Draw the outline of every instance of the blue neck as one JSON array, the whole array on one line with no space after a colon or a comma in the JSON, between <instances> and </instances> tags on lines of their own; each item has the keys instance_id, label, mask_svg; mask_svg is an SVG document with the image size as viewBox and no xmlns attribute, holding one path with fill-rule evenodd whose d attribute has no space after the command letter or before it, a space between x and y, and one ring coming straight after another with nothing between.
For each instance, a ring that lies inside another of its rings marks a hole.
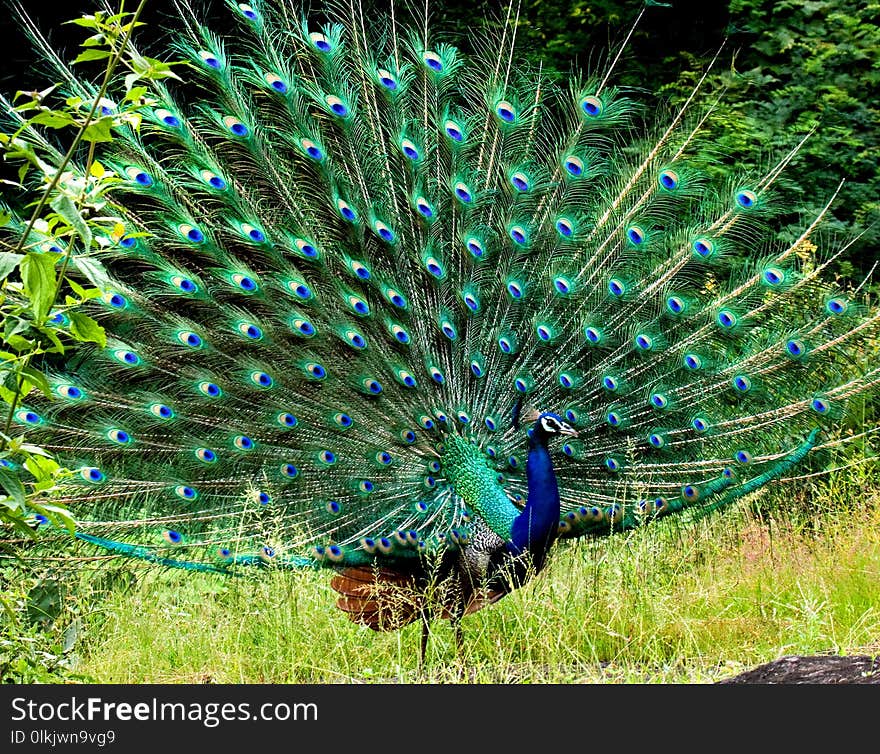
<instances>
[{"instance_id":1,"label":"blue neck","mask_svg":"<svg viewBox=\"0 0 880 754\"><path fill-rule=\"evenodd\" d=\"M527 551L531 554L535 567L540 569L547 554L555 539L558 530L560 514L560 499L557 481L547 445L547 437L535 430L529 440L529 449L526 466L528 489L527 505L520 515L514 520L508 549L516 554Z\"/></svg>"}]
</instances>

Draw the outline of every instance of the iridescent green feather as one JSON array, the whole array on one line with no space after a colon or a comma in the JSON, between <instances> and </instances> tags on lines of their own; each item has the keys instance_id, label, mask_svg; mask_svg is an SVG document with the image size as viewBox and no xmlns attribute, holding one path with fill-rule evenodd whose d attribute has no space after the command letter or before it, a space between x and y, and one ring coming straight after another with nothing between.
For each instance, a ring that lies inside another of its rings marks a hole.
<instances>
[{"instance_id":1,"label":"iridescent green feather","mask_svg":"<svg viewBox=\"0 0 880 754\"><path fill-rule=\"evenodd\" d=\"M193 63L178 83L155 83L140 132L120 124L101 162L120 179L109 197L126 233L104 238L96 255L113 281L85 310L108 330L108 345L52 366L52 399L29 394L14 418L14 427L77 470L61 496L76 512L81 539L131 557L198 570L229 570L248 565L291 567L392 563L466 544L475 515L505 539L527 495L525 428L513 428L514 407L558 412L582 435L551 447L563 505L560 532L567 536L605 534L679 510L718 508L796 468L845 410L849 400L876 387L878 367L858 363L859 348L877 332L878 315L827 283L829 261L810 258L809 242L823 242L815 220L787 247L767 242L775 170L714 185L689 160L702 123L698 96L636 140L637 109L612 83L614 72L558 84L515 57L512 22L475 36L469 53L436 39L416 22L353 19L342 5L327 7L329 23L319 26L274 3L228 1L238 31L221 39L187 9L175 51ZM31 240L37 253L63 253L67 241L39 232ZM62 70L68 93L86 98L94 88ZM57 162L61 156L31 127L22 132ZM24 227L17 215L3 230L14 238ZM62 335L69 322L60 312L54 325ZM125 92L122 79L111 86L113 97Z\"/></svg>"}]
</instances>

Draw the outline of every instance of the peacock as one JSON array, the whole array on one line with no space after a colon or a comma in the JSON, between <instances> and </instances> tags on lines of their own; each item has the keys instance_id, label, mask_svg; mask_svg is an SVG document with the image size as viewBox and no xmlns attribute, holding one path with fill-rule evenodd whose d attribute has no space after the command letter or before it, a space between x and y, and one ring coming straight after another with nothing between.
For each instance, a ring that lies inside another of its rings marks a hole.
<instances>
[{"instance_id":1,"label":"peacock","mask_svg":"<svg viewBox=\"0 0 880 754\"><path fill-rule=\"evenodd\" d=\"M517 5L502 10L503 23L475 32L468 53L433 36L427 8L393 5L378 15L349 0L325 0L318 22L286 2L224 0L215 10L233 30L222 36L182 0L171 57L187 61L175 79L153 80L134 103L121 73L111 81L98 114L111 120L113 140L92 146L111 185L101 200L102 228L89 253L66 251L74 240L28 224L24 202L7 194L6 247L25 239L29 254L52 255L85 282L100 280L100 295L80 308L106 332L106 346L82 346L45 360L49 391L22 396L13 413L12 434L46 450L72 471L57 494L76 519L76 538L109 553L189 571L234 574L262 569L329 568L339 608L352 620L380 632L422 621L422 658L433 619L450 619L460 638L461 618L497 601L541 571L557 540L623 532L683 511L709 514L797 469L806 458L831 442L850 401L880 384L880 366L858 360L880 316L828 278L842 248L811 255L832 197L789 244L768 240L775 185L800 145L764 172L713 180L694 157L709 109L700 96L705 74L680 107L642 132L636 103L614 81L615 57L599 72L559 79L524 63L517 47ZM30 30L68 97L94 101L98 87L75 73L33 25ZM4 119L53 166L62 162L59 147L4 100ZM90 186L84 149L65 168L62 185ZM78 321L61 301L46 315L61 339ZM39 514L35 527L59 528ZM10 456L5 468L27 475Z\"/></svg>"}]
</instances>

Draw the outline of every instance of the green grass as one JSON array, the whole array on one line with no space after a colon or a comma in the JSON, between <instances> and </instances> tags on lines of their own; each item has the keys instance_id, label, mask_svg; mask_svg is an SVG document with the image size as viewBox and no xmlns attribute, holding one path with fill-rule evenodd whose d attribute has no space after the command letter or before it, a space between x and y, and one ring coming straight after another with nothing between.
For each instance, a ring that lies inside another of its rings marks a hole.
<instances>
[{"instance_id":1,"label":"green grass","mask_svg":"<svg viewBox=\"0 0 880 754\"><path fill-rule=\"evenodd\" d=\"M76 676L99 682L345 683L350 682L711 682L786 654L854 653L876 644L880 631L880 496L866 471L849 470L809 490L780 487L730 511L695 522L667 520L628 535L558 546L547 570L521 590L464 621L466 648L461 658L456 654L453 634L447 621L435 623L424 671L418 670L419 625L380 635L349 622L337 608L327 573L262 572L257 578L229 578L135 567L136 579L117 577L132 572L131 562L101 567L102 579L82 577L93 593L80 586L67 591L67 604L78 613L77 636L65 659Z\"/></svg>"}]
</instances>

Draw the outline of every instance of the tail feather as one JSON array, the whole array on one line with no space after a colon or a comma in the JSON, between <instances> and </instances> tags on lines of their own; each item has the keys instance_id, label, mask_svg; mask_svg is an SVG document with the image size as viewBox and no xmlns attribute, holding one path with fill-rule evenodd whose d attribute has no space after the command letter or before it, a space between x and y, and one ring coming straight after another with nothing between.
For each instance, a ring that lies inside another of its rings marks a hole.
<instances>
[{"instance_id":1,"label":"tail feather","mask_svg":"<svg viewBox=\"0 0 880 754\"><path fill-rule=\"evenodd\" d=\"M826 280L835 253L820 235L824 209L793 242L780 247L767 241L774 183L797 155L800 144L763 174L714 182L705 175L696 148L713 102L703 103L704 74L679 110L635 140L638 109L613 83L610 70L560 84L516 59L516 9L467 54L437 40L426 17L367 20L354 4L330 3L323 27L275 3L227 4L239 27L229 40L211 32L183 0L178 51L192 64L182 81L151 83L140 129L131 128L124 80L112 84L106 109L116 117L113 142L100 157L109 177L107 209L94 222L96 250L70 258L77 277L100 285L103 295L84 307L108 332L108 346L52 366L51 400L30 394L14 416L16 429L77 471L60 493L80 522L80 538L121 554L206 572L259 563L344 568L336 581L346 610L374 627L413 619L420 605L400 617L388 615L384 599L356 586L375 563L403 568L404 580L380 568L380 590L407 589L424 556L459 549L473 516L505 523L527 492L520 411L552 409L582 433L556 450L564 536L605 533L684 508L719 507L776 478L814 448L817 428L833 428L852 397L877 389L880 371L864 363L880 314L857 304ZM451 435L468 437L483 453L467 456L477 478L489 467L499 489L462 491L451 480L466 478L446 446ZM61 162L58 149L4 100L5 115L49 165ZM74 75L34 28L28 27L60 74L66 94L89 100L95 87ZM60 255L70 241L37 229L29 240L36 253ZM13 209L4 233L18 239L26 231L21 209ZM72 319L62 306L52 313L52 327L64 338ZM76 160L71 181L95 181ZM507 515L489 515L503 496Z\"/></svg>"}]
</instances>

